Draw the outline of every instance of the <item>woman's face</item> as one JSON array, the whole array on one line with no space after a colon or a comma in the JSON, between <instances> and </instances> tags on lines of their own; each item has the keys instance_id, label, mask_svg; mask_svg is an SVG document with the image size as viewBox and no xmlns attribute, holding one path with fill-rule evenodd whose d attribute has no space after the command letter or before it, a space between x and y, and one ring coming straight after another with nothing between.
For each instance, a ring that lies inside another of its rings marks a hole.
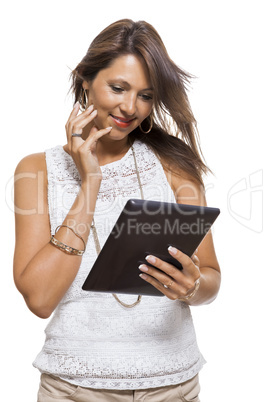
<instances>
[{"instance_id":1,"label":"woman's face","mask_svg":"<svg viewBox=\"0 0 268 402\"><path fill-rule=\"evenodd\" d=\"M84 81L82 86L88 90L88 105L93 104L98 113L93 123L100 129L110 126L114 127L108 135L110 139L121 140L125 138L150 114L153 104L153 91L146 64L142 59L134 55L130 54L119 57L107 68L100 71L91 83Z\"/></svg>"}]
</instances>

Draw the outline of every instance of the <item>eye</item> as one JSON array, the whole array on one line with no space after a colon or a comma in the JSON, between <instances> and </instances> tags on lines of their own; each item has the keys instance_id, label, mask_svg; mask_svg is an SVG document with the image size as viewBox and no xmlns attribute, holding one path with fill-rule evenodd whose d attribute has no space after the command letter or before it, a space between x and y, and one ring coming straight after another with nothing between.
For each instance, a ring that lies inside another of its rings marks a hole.
<instances>
[{"instance_id":1,"label":"eye","mask_svg":"<svg viewBox=\"0 0 268 402\"><path fill-rule=\"evenodd\" d=\"M145 101L151 101L153 98L151 95L143 94L142 93L141 98Z\"/></svg>"},{"instance_id":2,"label":"eye","mask_svg":"<svg viewBox=\"0 0 268 402\"><path fill-rule=\"evenodd\" d=\"M125 90L119 86L114 85L110 85L111 89L116 93L121 93Z\"/></svg>"}]
</instances>

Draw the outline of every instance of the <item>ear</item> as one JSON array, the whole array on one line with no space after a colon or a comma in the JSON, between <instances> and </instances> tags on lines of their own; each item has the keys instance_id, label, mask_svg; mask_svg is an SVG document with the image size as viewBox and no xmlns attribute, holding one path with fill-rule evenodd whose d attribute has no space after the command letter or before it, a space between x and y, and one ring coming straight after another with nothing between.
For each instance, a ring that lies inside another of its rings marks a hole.
<instances>
[{"instance_id":1,"label":"ear","mask_svg":"<svg viewBox=\"0 0 268 402\"><path fill-rule=\"evenodd\" d=\"M83 89L88 90L89 90L89 82L84 80L82 84Z\"/></svg>"}]
</instances>

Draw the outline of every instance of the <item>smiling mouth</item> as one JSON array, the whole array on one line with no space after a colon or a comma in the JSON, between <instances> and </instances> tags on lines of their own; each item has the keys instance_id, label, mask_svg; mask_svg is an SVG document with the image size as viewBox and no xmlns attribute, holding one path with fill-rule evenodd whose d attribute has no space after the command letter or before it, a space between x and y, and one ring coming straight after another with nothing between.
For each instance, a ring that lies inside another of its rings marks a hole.
<instances>
[{"instance_id":1,"label":"smiling mouth","mask_svg":"<svg viewBox=\"0 0 268 402\"><path fill-rule=\"evenodd\" d=\"M124 117L121 117L115 116L111 114L110 115L114 121L119 127L124 127L122 128L128 127L135 119L136 118L132 119L124 119Z\"/></svg>"},{"instance_id":2,"label":"smiling mouth","mask_svg":"<svg viewBox=\"0 0 268 402\"><path fill-rule=\"evenodd\" d=\"M111 114L109 115L115 120L121 123L129 124L136 118L130 119L126 119L122 117L115 116Z\"/></svg>"}]
</instances>

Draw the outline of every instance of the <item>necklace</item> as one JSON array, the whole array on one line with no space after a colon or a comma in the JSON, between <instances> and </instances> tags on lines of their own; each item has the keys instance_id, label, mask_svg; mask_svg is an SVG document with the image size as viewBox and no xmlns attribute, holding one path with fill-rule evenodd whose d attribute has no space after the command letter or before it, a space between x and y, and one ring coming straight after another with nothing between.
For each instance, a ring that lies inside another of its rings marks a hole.
<instances>
[{"instance_id":1,"label":"necklace","mask_svg":"<svg viewBox=\"0 0 268 402\"><path fill-rule=\"evenodd\" d=\"M101 249L99 240L96 227L95 224L94 218L93 218L91 226L94 242L97 254L99 255ZM136 172L140 190L141 198L144 199L144 195L143 192L139 173L137 164L136 157L133 146L132 144L131 149L134 161ZM140 294L137 299L134 303L130 304L125 303L120 300L116 294L112 294L118 303L127 308L131 308L134 307L140 303L142 297Z\"/></svg>"}]
</instances>

